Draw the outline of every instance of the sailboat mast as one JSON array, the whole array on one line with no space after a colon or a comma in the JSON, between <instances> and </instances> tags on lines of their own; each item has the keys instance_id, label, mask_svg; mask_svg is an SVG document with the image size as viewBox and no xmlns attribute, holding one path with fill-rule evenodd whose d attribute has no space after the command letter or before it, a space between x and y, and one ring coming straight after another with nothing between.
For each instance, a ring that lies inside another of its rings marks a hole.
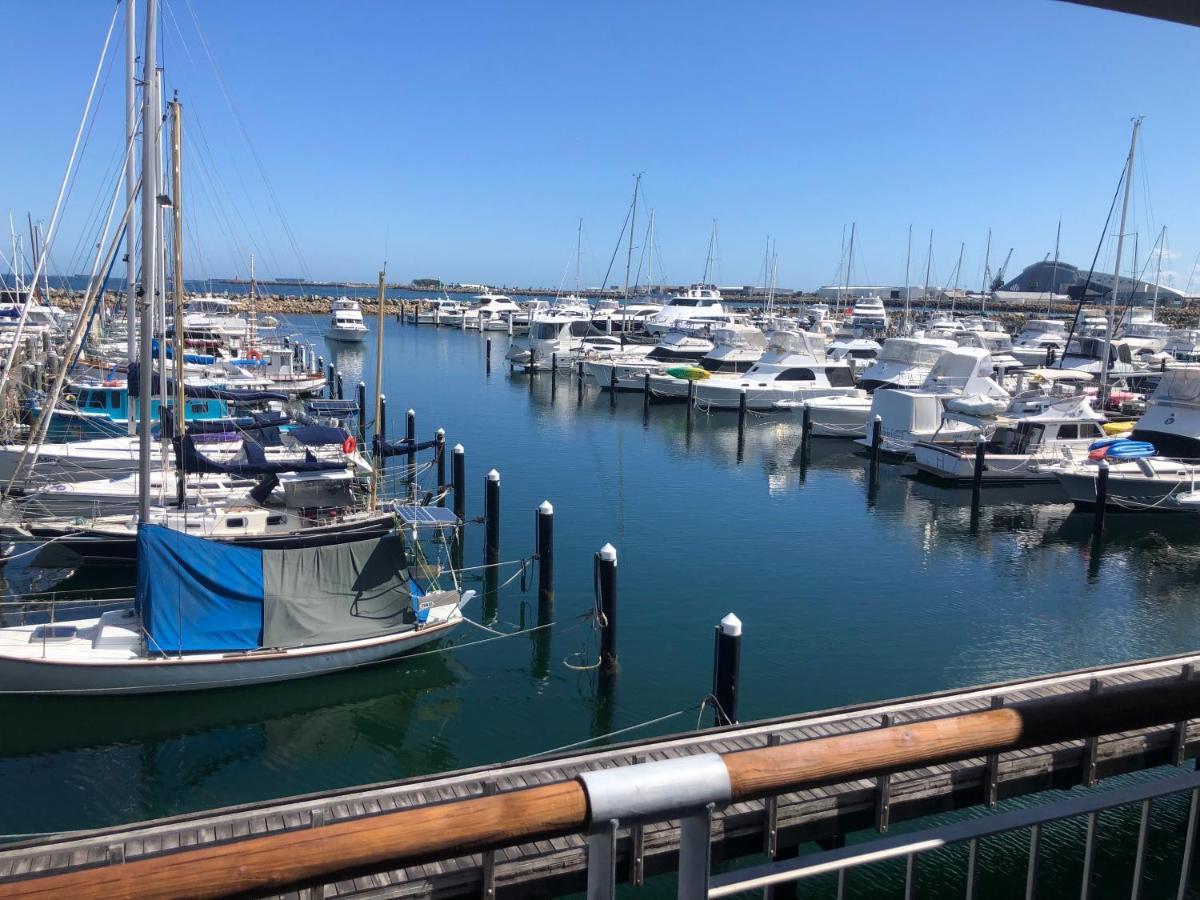
<instances>
[{"instance_id":1,"label":"sailboat mast","mask_svg":"<svg viewBox=\"0 0 1200 900\"><path fill-rule=\"evenodd\" d=\"M157 22L157 0L147 0L143 70L143 83L148 88L143 92L142 115L143 142L142 147L142 167L143 187L141 194L142 272L141 280L139 360L140 364L139 421L139 522L146 522L149 517L151 450L151 393L153 389L152 366L152 328L156 277L156 250L155 245L156 223L157 185L155 177L157 156L158 130L153 118L156 108L150 88L155 78Z\"/></svg>"},{"instance_id":2,"label":"sailboat mast","mask_svg":"<svg viewBox=\"0 0 1200 900\"><path fill-rule=\"evenodd\" d=\"M653 289L652 267L653 265L654 240L655 216L656 210L652 207L650 211L649 221L647 251L647 293L652 293Z\"/></svg>"},{"instance_id":3,"label":"sailboat mast","mask_svg":"<svg viewBox=\"0 0 1200 900\"><path fill-rule=\"evenodd\" d=\"M171 156L172 166L172 182L171 191L172 205L173 265L174 365L176 384L175 408L177 433L181 436L186 433L184 390L184 319L183 315L184 295L181 166L182 126L181 118L182 107L177 98L171 102L172 142ZM182 466L178 466L178 476L181 486L185 475ZM182 489L178 496L184 497Z\"/></svg>"},{"instance_id":4,"label":"sailboat mast","mask_svg":"<svg viewBox=\"0 0 1200 900\"><path fill-rule=\"evenodd\" d=\"M375 510L378 493L377 484L381 467L383 448L379 439L381 435L382 395L384 311L386 284L385 280L386 270L379 271L378 292L377 349L375 387L374 431L377 447L372 456L372 470L370 492L370 509Z\"/></svg>"},{"instance_id":5,"label":"sailboat mast","mask_svg":"<svg viewBox=\"0 0 1200 900\"><path fill-rule=\"evenodd\" d=\"M710 232L710 239L704 272L703 283L708 284L710 280L710 274L712 266L714 250L716 238L717 220L713 219L712 228Z\"/></svg>"},{"instance_id":6,"label":"sailboat mast","mask_svg":"<svg viewBox=\"0 0 1200 900\"><path fill-rule=\"evenodd\" d=\"M1157 303L1159 292L1159 285L1161 278L1162 258L1165 248L1165 243L1166 225L1161 228L1158 245L1155 283L1152 300L1152 320L1156 320L1157 308Z\"/></svg>"},{"instance_id":7,"label":"sailboat mast","mask_svg":"<svg viewBox=\"0 0 1200 900\"><path fill-rule=\"evenodd\" d=\"M134 163L133 149L137 128L136 45L136 0L126 0L126 56L125 60L126 138L130 148L125 169L125 197L126 201L125 230L126 293L125 306L127 336L126 341L127 362L132 363L137 355L136 332L137 299L136 292L136 265L133 252L135 244L134 198L137 187L137 171ZM128 433L131 437L136 430L135 399L127 394L126 411Z\"/></svg>"},{"instance_id":8,"label":"sailboat mast","mask_svg":"<svg viewBox=\"0 0 1200 900\"><path fill-rule=\"evenodd\" d=\"M1138 117L1134 119L1126 166L1124 190L1114 269L1114 282L1107 307L1105 336L1103 344L1103 358L1101 362L1101 376L1099 394L1102 409L1106 406L1107 398L1109 359L1115 321L1116 304L1120 285L1120 267L1122 259L1124 235L1131 192L1137 137L1142 118Z\"/></svg>"},{"instance_id":9,"label":"sailboat mast","mask_svg":"<svg viewBox=\"0 0 1200 900\"><path fill-rule=\"evenodd\" d=\"M924 282L923 300L927 308L929 304L930 274L931 269L932 251L933 230L931 229L930 233Z\"/></svg>"},{"instance_id":10,"label":"sailboat mast","mask_svg":"<svg viewBox=\"0 0 1200 900\"><path fill-rule=\"evenodd\" d=\"M848 295L851 276L856 230L856 223L852 221L845 274L845 286L846 292Z\"/></svg>"},{"instance_id":11,"label":"sailboat mast","mask_svg":"<svg viewBox=\"0 0 1200 900\"><path fill-rule=\"evenodd\" d=\"M1054 265L1052 269L1052 278L1048 297L1047 312L1047 318L1051 316L1054 295L1057 288L1057 269L1059 264L1061 229L1061 217L1059 217L1056 233L1055 254Z\"/></svg>"},{"instance_id":12,"label":"sailboat mast","mask_svg":"<svg viewBox=\"0 0 1200 900\"><path fill-rule=\"evenodd\" d=\"M985 264L983 270L981 290L981 303L980 314L985 316L986 310L986 301L990 287L989 281L990 257L990 246L992 235L991 227L989 228L987 238L985 253Z\"/></svg>"},{"instance_id":13,"label":"sailboat mast","mask_svg":"<svg viewBox=\"0 0 1200 900\"><path fill-rule=\"evenodd\" d=\"M581 246L583 218L578 219L577 234L576 262L575 271L575 292L577 296L581 293Z\"/></svg>"},{"instance_id":14,"label":"sailboat mast","mask_svg":"<svg viewBox=\"0 0 1200 900\"><path fill-rule=\"evenodd\" d=\"M910 333L911 293L910 275L912 240L912 222L908 228L908 233L906 254L905 287L904 328L904 334Z\"/></svg>"},{"instance_id":15,"label":"sailboat mast","mask_svg":"<svg viewBox=\"0 0 1200 900\"><path fill-rule=\"evenodd\" d=\"M965 250L965 242L960 242L960 254L956 265L953 289L954 293L951 304L951 315L953 318L961 274L962 263Z\"/></svg>"},{"instance_id":16,"label":"sailboat mast","mask_svg":"<svg viewBox=\"0 0 1200 900\"><path fill-rule=\"evenodd\" d=\"M636 221L637 200L640 184L641 174L635 175L635 183L631 207L631 216L627 250L627 260L623 296L623 302L628 300L629 288L629 281L631 272L632 250L632 245Z\"/></svg>"}]
</instances>

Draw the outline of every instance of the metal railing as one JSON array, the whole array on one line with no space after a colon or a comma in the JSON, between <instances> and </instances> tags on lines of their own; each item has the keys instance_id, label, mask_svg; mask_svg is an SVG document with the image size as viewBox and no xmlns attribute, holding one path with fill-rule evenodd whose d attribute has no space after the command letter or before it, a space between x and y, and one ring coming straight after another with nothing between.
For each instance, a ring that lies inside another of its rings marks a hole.
<instances>
[{"instance_id":1,"label":"metal railing","mask_svg":"<svg viewBox=\"0 0 1200 900\"><path fill-rule=\"evenodd\" d=\"M1188 894L1200 804L1200 772L1177 775L932 828L852 846L814 853L799 859L771 863L716 876L708 882L707 897L726 897L759 888L767 888L832 873L837 875L836 897L846 897L848 874L852 869L897 859L905 860L904 898L917 896L916 868L920 855L956 844L967 843L967 868L962 895L969 900L976 896L981 859L980 841L984 838L1017 831L1029 832L1024 896L1029 900L1036 896L1043 825L1067 819L1086 818L1086 833L1079 894L1081 900L1091 897L1100 812L1141 804L1130 896L1141 898L1145 879L1146 853L1154 800L1184 793L1190 794L1185 835L1176 896L1180 900Z\"/></svg>"}]
</instances>

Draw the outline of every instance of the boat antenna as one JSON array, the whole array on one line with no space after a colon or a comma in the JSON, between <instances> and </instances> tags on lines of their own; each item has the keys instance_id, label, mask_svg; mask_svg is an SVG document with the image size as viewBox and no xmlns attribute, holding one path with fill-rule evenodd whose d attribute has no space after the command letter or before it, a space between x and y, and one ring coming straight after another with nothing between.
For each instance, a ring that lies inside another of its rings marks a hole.
<instances>
[{"instance_id":1,"label":"boat antenna","mask_svg":"<svg viewBox=\"0 0 1200 900\"><path fill-rule=\"evenodd\" d=\"M910 274L912 239L912 223L910 222L908 229L908 234L906 254L905 285L904 330L905 335L911 333L910 317L911 305L911 291Z\"/></svg>"},{"instance_id":2,"label":"boat antenna","mask_svg":"<svg viewBox=\"0 0 1200 900\"><path fill-rule=\"evenodd\" d=\"M1165 224L1161 229L1158 243L1156 271L1155 283L1152 300L1152 319L1156 320L1157 310L1157 304L1159 292L1159 284L1161 279L1162 261L1162 257L1165 251L1166 231Z\"/></svg>"}]
</instances>

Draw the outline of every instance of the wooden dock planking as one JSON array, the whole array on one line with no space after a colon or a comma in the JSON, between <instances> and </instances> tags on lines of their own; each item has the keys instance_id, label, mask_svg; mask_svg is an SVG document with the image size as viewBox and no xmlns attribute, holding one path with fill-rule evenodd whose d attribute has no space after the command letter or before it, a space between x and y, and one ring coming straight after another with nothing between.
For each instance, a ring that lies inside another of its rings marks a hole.
<instances>
[{"instance_id":1,"label":"wooden dock planking","mask_svg":"<svg viewBox=\"0 0 1200 900\"><path fill-rule=\"evenodd\" d=\"M186 815L130 827L102 829L57 839L42 839L0 851L0 879L106 862L110 844L119 847L129 859L253 835L310 827L314 811L321 811L325 823L481 794L485 780L494 780L501 790L565 780L584 770L632 763L636 757L654 761L702 752L725 752L763 747L772 733L786 742L880 728L885 713L896 724L987 709L995 696L1008 702L1089 690L1093 677L1108 685L1181 675L1185 663L1200 663L1198 654L1141 662L800 715L717 730L682 734L540 760L536 759L324 794ZM862 780L780 796L777 806L780 847L799 841L873 827L878 790L875 780ZM987 760L979 758L900 773L891 779L890 801L892 822L980 803L987 778ZM358 877L326 887L327 896L385 892L388 896L479 896L481 856L476 854ZM585 840L576 834L500 850L495 854L498 891L537 892L548 884L578 886L586 864ZM997 767L1000 797L1079 783L1084 770L1085 742L1077 741L1002 754ZM1096 775L1104 777L1168 762L1176 736L1173 726L1106 736L1096 743ZM766 819L763 800L733 805L714 814L714 857L761 852ZM678 822L648 824L643 833L647 874L667 868L677 849ZM627 872L631 840L623 828L618 841L619 872ZM1200 719L1186 727L1185 755L1196 755L1200 726Z\"/></svg>"}]
</instances>

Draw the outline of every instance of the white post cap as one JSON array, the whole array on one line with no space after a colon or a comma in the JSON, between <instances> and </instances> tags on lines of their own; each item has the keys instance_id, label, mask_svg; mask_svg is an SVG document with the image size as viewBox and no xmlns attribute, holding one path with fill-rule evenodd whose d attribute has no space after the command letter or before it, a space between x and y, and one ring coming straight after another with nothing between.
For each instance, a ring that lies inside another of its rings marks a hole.
<instances>
[{"instance_id":1,"label":"white post cap","mask_svg":"<svg viewBox=\"0 0 1200 900\"><path fill-rule=\"evenodd\" d=\"M552 515L554 510L550 501L546 500L541 503L538 508L539 513L547 515Z\"/></svg>"},{"instance_id":2,"label":"white post cap","mask_svg":"<svg viewBox=\"0 0 1200 900\"><path fill-rule=\"evenodd\" d=\"M720 627L723 634L735 637L740 637L742 633L742 622L734 613L730 612L720 622Z\"/></svg>"},{"instance_id":3,"label":"white post cap","mask_svg":"<svg viewBox=\"0 0 1200 900\"><path fill-rule=\"evenodd\" d=\"M411 416L415 416L415 410L411 408L407 410L407 415Z\"/></svg>"},{"instance_id":4,"label":"white post cap","mask_svg":"<svg viewBox=\"0 0 1200 900\"><path fill-rule=\"evenodd\" d=\"M457 443L452 449L452 453L461 454L465 452L465 448L461 443Z\"/></svg>"},{"instance_id":5,"label":"white post cap","mask_svg":"<svg viewBox=\"0 0 1200 900\"><path fill-rule=\"evenodd\" d=\"M617 553L616 548L611 545L611 543L606 543L601 549L600 547L599 555L602 560L608 562L616 562L617 558Z\"/></svg>"},{"instance_id":6,"label":"white post cap","mask_svg":"<svg viewBox=\"0 0 1200 900\"><path fill-rule=\"evenodd\" d=\"M434 433L437 435L443 437L445 436L445 430L444 428L440 428Z\"/></svg>"},{"instance_id":7,"label":"white post cap","mask_svg":"<svg viewBox=\"0 0 1200 900\"><path fill-rule=\"evenodd\" d=\"M500 474L497 470L493 469L488 472L486 476L486 480L490 482L500 482Z\"/></svg>"}]
</instances>

